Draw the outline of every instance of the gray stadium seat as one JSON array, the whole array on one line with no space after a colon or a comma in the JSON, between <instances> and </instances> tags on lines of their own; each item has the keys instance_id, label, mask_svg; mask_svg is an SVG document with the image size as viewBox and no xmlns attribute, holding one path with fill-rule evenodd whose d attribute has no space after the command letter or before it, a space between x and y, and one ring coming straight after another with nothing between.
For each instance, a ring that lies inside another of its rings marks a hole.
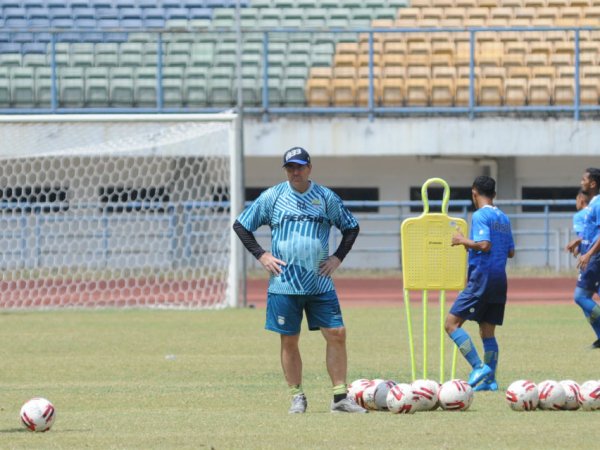
<instances>
[{"instance_id":1,"label":"gray stadium seat","mask_svg":"<svg viewBox=\"0 0 600 450\"><path fill-rule=\"evenodd\" d=\"M134 103L133 78L133 69L130 67L117 67L113 68L109 68L110 82L110 102L111 106L131 107Z\"/></svg>"},{"instance_id":2,"label":"gray stadium seat","mask_svg":"<svg viewBox=\"0 0 600 450\"><path fill-rule=\"evenodd\" d=\"M166 107L183 107L183 89L184 69L181 67L165 67L162 74L163 104Z\"/></svg>"},{"instance_id":3,"label":"gray stadium seat","mask_svg":"<svg viewBox=\"0 0 600 450\"><path fill-rule=\"evenodd\" d=\"M16 67L11 69L11 104L15 107L35 107L34 79L34 68L30 67Z\"/></svg>"},{"instance_id":4,"label":"gray stadium seat","mask_svg":"<svg viewBox=\"0 0 600 450\"><path fill-rule=\"evenodd\" d=\"M0 67L0 107L6 108L10 106L10 88L8 71L8 67Z\"/></svg>"},{"instance_id":5,"label":"gray stadium seat","mask_svg":"<svg viewBox=\"0 0 600 450\"><path fill-rule=\"evenodd\" d=\"M183 88L184 90L183 94L184 104L189 107L203 107L207 106L208 93L207 90L206 71L202 68L188 68L185 73Z\"/></svg>"},{"instance_id":6,"label":"gray stadium seat","mask_svg":"<svg viewBox=\"0 0 600 450\"><path fill-rule=\"evenodd\" d=\"M59 77L59 100L59 106L68 107L83 107L84 103L84 70L80 67L65 67L60 69L58 73Z\"/></svg>"},{"instance_id":7,"label":"gray stadium seat","mask_svg":"<svg viewBox=\"0 0 600 450\"><path fill-rule=\"evenodd\" d=\"M108 68L104 67L92 67L85 70L86 81L85 86L85 107L109 107L109 85Z\"/></svg>"}]
</instances>

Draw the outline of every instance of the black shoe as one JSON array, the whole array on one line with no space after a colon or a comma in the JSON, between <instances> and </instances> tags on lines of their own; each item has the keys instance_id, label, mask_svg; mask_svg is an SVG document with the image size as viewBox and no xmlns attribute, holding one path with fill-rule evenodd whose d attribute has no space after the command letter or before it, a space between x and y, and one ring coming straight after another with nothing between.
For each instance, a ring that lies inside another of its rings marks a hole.
<instances>
[{"instance_id":1,"label":"black shoe","mask_svg":"<svg viewBox=\"0 0 600 450\"><path fill-rule=\"evenodd\" d=\"M590 348L593 349L600 349L600 339L597 340L593 343L591 344Z\"/></svg>"}]
</instances>

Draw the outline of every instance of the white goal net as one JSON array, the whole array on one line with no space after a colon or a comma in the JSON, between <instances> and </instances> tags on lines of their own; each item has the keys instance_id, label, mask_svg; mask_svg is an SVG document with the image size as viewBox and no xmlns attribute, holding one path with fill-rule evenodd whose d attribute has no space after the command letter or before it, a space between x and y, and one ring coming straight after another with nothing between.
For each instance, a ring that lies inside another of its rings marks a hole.
<instances>
[{"instance_id":1,"label":"white goal net","mask_svg":"<svg viewBox=\"0 0 600 450\"><path fill-rule=\"evenodd\" d=\"M75 307L149 307L201 309L238 305L238 243L230 227L241 208L241 164L236 144L235 114L208 115L0 116L0 309Z\"/></svg>"}]
</instances>

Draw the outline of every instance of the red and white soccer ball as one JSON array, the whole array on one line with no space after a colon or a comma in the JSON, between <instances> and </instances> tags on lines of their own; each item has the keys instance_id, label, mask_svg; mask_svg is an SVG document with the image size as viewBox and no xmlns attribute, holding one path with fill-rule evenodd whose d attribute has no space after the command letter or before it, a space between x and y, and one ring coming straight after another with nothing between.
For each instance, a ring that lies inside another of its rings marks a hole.
<instances>
[{"instance_id":1,"label":"red and white soccer ball","mask_svg":"<svg viewBox=\"0 0 600 450\"><path fill-rule=\"evenodd\" d=\"M417 407L417 411L429 411L437 408L438 404L438 394L440 386L439 383L433 380L422 379L416 380L412 383L413 393L418 398Z\"/></svg>"},{"instance_id":2,"label":"red and white soccer ball","mask_svg":"<svg viewBox=\"0 0 600 450\"><path fill-rule=\"evenodd\" d=\"M368 379L357 379L350 383L348 387L348 391L347 395L353 399L354 399L356 403L363 407L364 407L363 394L364 390L372 381Z\"/></svg>"},{"instance_id":3,"label":"red and white soccer ball","mask_svg":"<svg viewBox=\"0 0 600 450\"><path fill-rule=\"evenodd\" d=\"M406 383L400 383L393 386L388 393L386 399L388 410L393 413L398 414L414 414L417 410L416 406L418 401L417 397L414 394L411 385Z\"/></svg>"},{"instance_id":4,"label":"red and white soccer ball","mask_svg":"<svg viewBox=\"0 0 600 450\"><path fill-rule=\"evenodd\" d=\"M32 398L21 407L20 414L21 421L25 427L31 431L38 432L44 432L49 430L52 426L56 417L55 409L52 403L48 400L44 398Z\"/></svg>"},{"instance_id":5,"label":"red and white soccer ball","mask_svg":"<svg viewBox=\"0 0 600 450\"><path fill-rule=\"evenodd\" d=\"M444 410L457 411L463 411L469 408L473 400L474 392L471 386L466 381L458 379L454 379L446 382L441 385L438 395L440 405Z\"/></svg>"},{"instance_id":6,"label":"red and white soccer ball","mask_svg":"<svg viewBox=\"0 0 600 450\"><path fill-rule=\"evenodd\" d=\"M377 408L375 399L376 397L376 391L379 385L386 381L382 379L372 379L364 388L362 395L362 402L361 406L369 410L375 410L379 408Z\"/></svg>"},{"instance_id":7,"label":"red and white soccer ball","mask_svg":"<svg viewBox=\"0 0 600 450\"><path fill-rule=\"evenodd\" d=\"M512 410L517 411L531 411L536 409L539 401L538 388L536 384L529 380L517 380L509 386L506 392L506 400Z\"/></svg>"},{"instance_id":8,"label":"red and white soccer ball","mask_svg":"<svg viewBox=\"0 0 600 450\"><path fill-rule=\"evenodd\" d=\"M378 385L375 392L375 404L377 410L388 410L387 401L387 396L392 387L398 384L392 380L386 380Z\"/></svg>"},{"instance_id":9,"label":"red and white soccer ball","mask_svg":"<svg viewBox=\"0 0 600 450\"><path fill-rule=\"evenodd\" d=\"M600 409L600 382L595 380L589 380L580 385L580 397L579 401L582 410L589 411Z\"/></svg>"},{"instance_id":10,"label":"red and white soccer ball","mask_svg":"<svg viewBox=\"0 0 600 450\"><path fill-rule=\"evenodd\" d=\"M539 408L543 410L558 410L563 409L566 401L566 393L562 385L558 382L554 380L544 380L538 384Z\"/></svg>"},{"instance_id":11,"label":"red and white soccer ball","mask_svg":"<svg viewBox=\"0 0 600 450\"><path fill-rule=\"evenodd\" d=\"M579 401L580 399L580 387L578 383L572 380L561 380L560 383L565 391L566 395L565 403L563 407L564 410L575 410L579 409L580 405Z\"/></svg>"}]
</instances>

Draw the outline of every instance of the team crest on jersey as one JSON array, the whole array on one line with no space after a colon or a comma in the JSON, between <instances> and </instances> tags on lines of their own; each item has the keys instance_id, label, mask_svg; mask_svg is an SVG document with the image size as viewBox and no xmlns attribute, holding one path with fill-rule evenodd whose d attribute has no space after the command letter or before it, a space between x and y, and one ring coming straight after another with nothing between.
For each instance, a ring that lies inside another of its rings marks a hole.
<instances>
[{"instance_id":1,"label":"team crest on jersey","mask_svg":"<svg viewBox=\"0 0 600 450\"><path fill-rule=\"evenodd\" d=\"M316 198L315 198L311 200L311 204L314 206L321 206L321 203L320 199Z\"/></svg>"}]
</instances>

